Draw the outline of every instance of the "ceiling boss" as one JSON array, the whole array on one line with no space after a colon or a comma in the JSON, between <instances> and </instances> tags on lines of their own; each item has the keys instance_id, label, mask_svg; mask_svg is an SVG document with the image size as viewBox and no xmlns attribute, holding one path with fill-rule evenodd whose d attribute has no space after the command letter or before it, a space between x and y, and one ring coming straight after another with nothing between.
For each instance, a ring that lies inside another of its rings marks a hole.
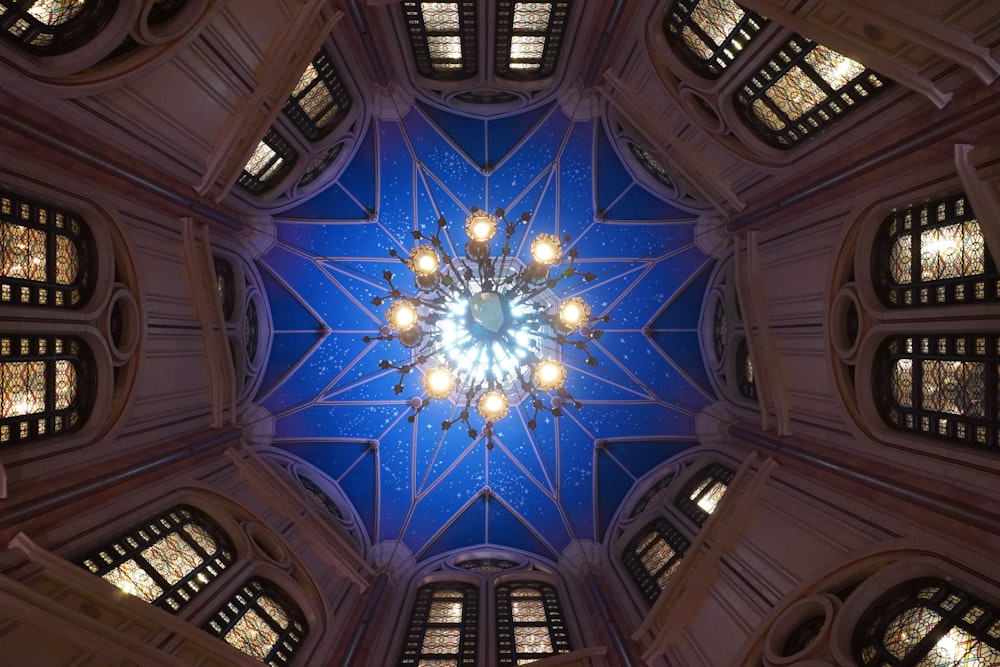
<instances>
[{"instance_id":1,"label":"ceiling boss","mask_svg":"<svg viewBox=\"0 0 1000 667\"><path fill-rule=\"evenodd\" d=\"M461 421L472 439L480 434L471 422L473 411L483 420L482 432L492 447L493 423L507 416L512 405L526 403L533 409L527 424L535 430L540 411L559 417L565 404L582 407L564 388L568 371L562 361L566 349L582 354L589 366L598 363L587 347L603 333L593 326L609 317L592 318L590 306L579 295L560 300L553 291L561 281L577 277L588 283L597 276L577 270L577 248L564 251L571 238L541 233L530 242L531 261L527 264L514 256L512 240L531 220L528 212L511 224L501 208L494 215L473 207L464 227L468 239L460 256L445 219L440 217L434 235L412 232L416 245L405 258L392 249L390 255L399 259L412 274L414 289L405 290L396 284L392 271L382 272L388 291L371 302L378 307L389 301L385 322L377 338L365 336L365 340L395 340L411 350L409 362L380 361L380 368L397 370L396 395L403 393L403 378L413 371L422 372L422 384L427 396L412 398L410 421L433 400L451 400L456 406L455 417L442 422L442 431ZM491 245L501 228L503 243L496 255Z\"/></svg>"}]
</instances>

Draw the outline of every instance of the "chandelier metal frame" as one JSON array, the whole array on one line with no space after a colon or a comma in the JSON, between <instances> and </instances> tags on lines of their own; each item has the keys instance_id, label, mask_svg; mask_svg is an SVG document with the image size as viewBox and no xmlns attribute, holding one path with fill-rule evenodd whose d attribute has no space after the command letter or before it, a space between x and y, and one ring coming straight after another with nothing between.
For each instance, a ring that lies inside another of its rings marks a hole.
<instances>
[{"instance_id":1,"label":"chandelier metal frame","mask_svg":"<svg viewBox=\"0 0 1000 667\"><path fill-rule=\"evenodd\" d=\"M365 336L363 341L397 341L411 351L409 362L380 361L379 368L396 370L395 395L403 394L405 377L416 370L425 370L422 382L427 395L409 401L414 412L407 418L411 424L432 399L453 400L458 411L456 418L442 421L442 432L461 422L473 440L481 431L472 425L473 409L484 420L482 431L492 449L493 424L507 415L511 402L530 403L533 412L526 425L535 431L540 413L561 417L565 406L583 407L564 387L567 371L560 358L566 348L582 353L588 366L598 365L587 345L604 334L593 325L610 320L607 316L593 318L588 304L577 295L557 302L553 290L563 281L577 276L587 283L597 278L593 273L578 270L576 247L562 251L572 238L539 233L531 243L532 262L526 264L514 256L512 239L532 220L528 211L511 223L499 207L494 216L473 206L465 224L469 238L462 256L453 256L448 249L457 250L445 217L439 217L435 232L429 236L418 230L411 232L416 245L405 258L393 248L388 254L403 263L413 276L414 291L401 288L393 271L385 270L386 295L371 299L375 307L390 302L378 337ZM502 223L503 244L498 255L492 254L490 244ZM456 345L467 351L465 367L455 362Z\"/></svg>"}]
</instances>

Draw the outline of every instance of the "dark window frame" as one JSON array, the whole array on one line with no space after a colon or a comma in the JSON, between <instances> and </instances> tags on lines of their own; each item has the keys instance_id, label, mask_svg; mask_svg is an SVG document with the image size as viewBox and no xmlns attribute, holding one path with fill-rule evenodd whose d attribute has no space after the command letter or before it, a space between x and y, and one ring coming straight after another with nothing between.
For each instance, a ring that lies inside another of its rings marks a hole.
<instances>
[{"instance_id":1,"label":"dark window frame","mask_svg":"<svg viewBox=\"0 0 1000 667\"><path fill-rule=\"evenodd\" d=\"M82 46L97 36L113 17L118 7L118 0L90 0L71 18L62 23L49 25L39 20L29 13L33 2L12 2L8 0L0 0L0 4L6 11L0 18L0 37L31 55L50 56L63 54Z\"/></svg>"},{"instance_id":2,"label":"dark window frame","mask_svg":"<svg viewBox=\"0 0 1000 667\"><path fill-rule=\"evenodd\" d=\"M556 589L553 585L543 582L531 580L504 581L495 587L496 609L497 663L499 667L514 667L522 658L539 659L562 653L566 653L572 651L565 619ZM546 617L546 621L519 621L513 617L512 598L512 591L521 588L531 588L537 590L537 596L542 601ZM516 632L517 627L544 627L548 629L553 649L552 653L522 653L517 651Z\"/></svg>"},{"instance_id":3,"label":"dark window frame","mask_svg":"<svg viewBox=\"0 0 1000 667\"><path fill-rule=\"evenodd\" d=\"M298 153L275 129L269 128L254 150L262 143L266 145L275 153L260 171L261 175L251 174L244 166L237 181L239 185L252 194L261 195L273 190L293 168L298 159ZM278 160L284 161L272 173L271 170Z\"/></svg>"},{"instance_id":4,"label":"dark window frame","mask_svg":"<svg viewBox=\"0 0 1000 667\"><path fill-rule=\"evenodd\" d=\"M331 58L324 48L310 61L318 76L306 88L290 96L283 107L283 112L309 142L315 142L328 136L340 125L350 112L353 105L353 99L348 89ZM320 120L335 106L338 111L322 126L318 125L316 120L305 110L300 102L319 86L324 86L331 99L319 115Z\"/></svg>"},{"instance_id":5,"label":"dark window frame","mask_svg":"<svg viewBox=\"0 0 1000 667\"><path fill-rule=\"evenodd\" d=\"M694 12L702 0L675 0L665 15L662 26L663 35L674 51L691 70L708 79L717 79L746 51L748 45L768 23L767 19L735 2L745 14L719 46L712 47L713 41L694 19ZM706 59L695 53L684 41L682 33L685 28L690 28L713 52L712 56ZM734 49L734 43L739 39L743 48Z\"/></svg>"},{"instance_id":6,"label":"dark window frame","mask_svg":"<svg viewBox=\"0 0 1000 667\"><path fill-rule=\"evenodd\" d=\"M458 31L440 32L430 32L425 25L421 8L423 2L407 1L400 3L403 20L408 32L417 72L425 78L442 81L451 81L467 79L478 74L477 51L477 3L472 0L454 0L458 3L459 25ZM459 37L461 45L460 67L453 70L437 70L434 66L437 61L430 54L429 39L437 36Z\"/></svg>"},{"instance_id":7,"label":"dark window frame","mask_svg":"<svg viewBox=\"0 0 1000 667\"><path fill-rule=\"evenodd\" d=\"M756 385L756 381L752 375L752 360L750 356L749 345L747 339L743 336L737 345L735 360L736 382L738 391L742 397L754 401L758 400L758 393Z\"/></svg>"},{"instance_id":8,"label":"dark window frame","mask_svg":"<svg viewBox=\"0 0 1000 667\"><path fill-rule=\"evenodd\" d=\"M216 522L203 512L191 506L182 504L174 507L130 529L98 548L77 559L78 564L93 574L101 577L132 559L164 592L150 603L172 613L177 613L196 596L208 588L235 559L235 549L228 536ZM155 567L144 558L142 552L175 532L202 557L203 563L174 584L170 584ZM217 544L217 551L210 555L182 529L186 524L196 524L209 533Z\"/></svg>"},{"instance_id":9,"label":"dark window frame","mask_svg":"<svg viewBox=\"0 0 1000 667\"><path fill-rule=\"evenodd\" d=\"M662 592L658 579L663 572L670 569L683 559L685 553L690 546L690 540L666 519L661 517L647 524L629 543L621 555L623 564L642 595L650 606L654 603ZM674 551L675 555L668 560L655 572L650 572L642 560L642 556L660 543L664 543ZM651 535L655 535L654 539L644 546L640 552L639 548Z\"/></svg>"},{"instance_id":10,"label":"dark window frame","mask_svg":"<svg viewBox=\"0 0 1000 667\"><path fill-rule=\"evenodd\" d=\"M721 463L712 463L702 468L683 488L677 498L676 505L681 512L699 526L703 526L711 515L699 506L698 502L712 487L715 482L721 483L728 488L736 473ZM691 498L691 494L707 479L708 482L696 498Z\"/></svg>"},{"instance_id":11,"label":"dark window frame","mask_svg":"<svg viewBox=\"0 0 1000 667\"><path fill-rule=\"evenodd\" d=\"M478 664L479 602L479 585L466 582L446 581L435 581L423 585L419 588L411 611L408 629L404 638L403 647L398 663L399 667L416 667L425 659L454 660L456 667L473 667ZM436 593L450 590L460 591L462 603L462 619L456 623L432 623L429 618ZM440 628L459 629L458 653L434 653L424 650L424 642L429 628Z\"/></svg>"},{"instance_id":12,"label":"dark window frame","mask_svg":"<svg viewBox=\"0 0 1000 667\"><path fill-rule=\"evenodd\" d=\"M537 81L553 76L560 57L562 44L568 22L571 2L567 0L552 0L546 3L551 6L548 24L545 30L541 31L514 29L513 24L516 3L512 0L498 0L496 6L496 32L495 39L496 47L494 71L496 76L510 80L523 81ZM528 60L512 58L512 42L514 37L544 37L544 44L541 57ZM511 67L514 63L537 64L537 69L526 70Z\"/></svg>"},{"instance_id":13,"label":"dark window frame","mask_svg":"<svg viewBox=\"0 0 1000 667\"><path fill-rule=\"evenodd\" d=\"M272 667L284 667L292 663L303 643L308 636L309 630L303 615L297 604L282 590L276 585L268 580L260 577L253 577L240 587L209 619L202 628L207 632L223 641L230 630L234 628L242 617L252 608L260 618L276 632L277 639L262 661ZM256 601L265 595L278 604L289 618L288 628L281 628L280 623L269 615Z\"/></svg>"}]
</instances>

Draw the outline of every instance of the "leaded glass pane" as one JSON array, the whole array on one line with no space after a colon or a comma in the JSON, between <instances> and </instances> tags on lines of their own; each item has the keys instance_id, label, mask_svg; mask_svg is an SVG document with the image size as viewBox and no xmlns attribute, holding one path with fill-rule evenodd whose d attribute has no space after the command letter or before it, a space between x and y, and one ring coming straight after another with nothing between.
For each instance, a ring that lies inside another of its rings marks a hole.
<instances>
[{"instance_id":1,"label":"leaded glass pane","mask_svg":"<svg viewBox=\"0 0 1000 667\"><path fill-rule=\"evenodd\" d=\"M428 583L418 590L399 664L405 667L417 667L446 664L455 667L472 667L478 663L477 644L478 588L470 583Z\"/></svg>"},{"instance_id":2,"label":"leaded glass pane","mask_svg":"<svg viewBox=\"0 0 1000 667\"><path fill-rule=\"evenodd\" d=\"M628 142L628 146L634 157L642 167L660 183L668 188L675 188L674 184L670 175L660 161L655 158L651 153L642 147L632 142Z\"/></svg>"},{"instance_id":3,"label":"leaded glass pane","mask_svg":"<svg viewBox=\"0 0 1000 667\"><path fill-rule=\"evenodd\" d=\"M1000 342L995 335L896 337L887 340L880 349L876 363L881 372L875 375L876 391L881 398L881 408L884 419L891 427L970 445L992 449L1000 447L1000 411L997 398L1000 388L996 380L1000 358Z\"/></svg>"},{"instance_id":4,"label":"leaded glass pane","mask_svg":"<svg viewBox=\"0 0 1000 667\"><path fill-rule=\"evenodd\" d=\"M269 129L248 160L238 181L240 185L253 194L262 194L275 186L294 165L297 155L293 148L272 129Z\"/></svg>"},{"instance_id":5,"label":"leaded glass pane","mask_svg":"<svg viewBox=\"0 0 1000 667\"><path fill-rule=\"evenodd\" d=\"M318 155L309 165L304 172L299 182L299 186L305 186L310 184L322 175L338 157L344 146L344 143L339 143Z\"/></svg>"},{"instance_id":6,"label":"leaded glass pane","mask_svg":"<svg viewBox=\"0 0 1000 667\"><path fill-rule=\"evenodd\" d=\"M335 502L330 498L328 494L309 478L299 475L298 478L304 489L311 499L332 515L339 519L344 519L343 514Z\"/></svg>"},{"instance_id":7,"label":"leaded glass pane","mask_svg":"<svg viewBox=\"0 0 1000 667\"><path fill-rule=\"evenodd\" d=\"M503 667L529 663L549 655L568 652L570 647L564 621L556 592L552 586L542 583L531 582L527 583L506 583L496 587L497 607L497 622L498 664Z\"/></svg>"},{"instance_id":8,"label":"leaded glass pane","mask_svg":"<svg viewBox=\"0 0 1000 667\"><path fill-rule=\"evenodd\" d=\"M498 0L497 5L496 54L495 73L501 77L524 80L539 80L549 76L554 72L557 63L563 34L567 23L569 6L568 0L560 0L553 2L511 2L507 0Z\"/></svg>"},{"instance_id":9,"label":"leaded glass pane","mask_svg":"<svg viewBox=\"0 0 1000 667\"><path fill-rule=\"evenodd\" d=\"M515 621L524 622L542 622L546 621L546 617L544 605L540 599L524 600L518 600L516 599L511 601L511 610Z\"/></svg>"},{"instance_id":10,"label":"leaded glass pane","mask_svg":"<svg viewBox=\"0 0 1000 667\"><path fill-rule=\"evenodd\" d=\"M878 286L882 300L892 307L904 307L1000 300L1000 277L994 260L986 248L979 222L961 194L895 212L884 221L876 248Z\"/></svg>"},{"instance_id":11,"label":"leaded glass pane","mask_svg":"<svg viewBox=\"0 0 1000 667\"><path fill-rule=\"evenodd\" d=\"M688 490L678 498L678 507L696 523L701 526L716 510L734 476L734 472L719 464L712 464L701 471L688 485Z\"/></svg>"},{"instance_id":12,"label":"leaded glass pane","mask_svg":"<svg viewBox=\"0 0 1000 667\"><path fill-rule=\"evenodd\" d=\"M718 77L737 58L766 23L766 19L745 9L731 0L675 0L668 11L663 24L664 34L668 41L690 65L694 69L704 76L712 78Z\"/></svg>"},{"instance_id":13,"label":"leaded glass pane","mask_svg":"<svg viewBox=\"0 0 1000 667\"><path fill-rule=\"evenodd\" d=\"M743 115L749 127L768 143L780 148L788 148L821 130L852 109L856 108L886 87L887 81L874 72L848 57L795 34L776 51L758 72L743 83L735 96L737 108Z\"/></svg>"},{"instance_id":14,"label":"leaded glass pane","mask_svg":"<svg viewBox=\"0 0 1000 667\"><path fill-rule=\"evenodd\" d=\"M436 600L431 603L428 621L432 623L457 623L461 621L463 604L459 601Z\"/></svg>"},{"instance_id":15,"label":"leaded glass pane","mask_svg":"<svg viewBox=\"0 0 1000 667\"><path fill-rule=\"evenodd\" d=\"M116 3L110 0L38 0L30 1L0 0L0 16L4 17L1 36L30 52L42 55L63 53L84 44L95 36L115 12Z\"/></svg>"},{"instance_id":16,"label":"leaded glass pane","mask_svg":"<svg viewBox=\"0 0 1000 667\"><path fill-rule=\"evenodd\" d=\"M457 563L456 566L463 569L486 573L492 573L515 568L519 565L515 562L503 559L492 559L487 558L483 559L473 559Z\"/></svg>"},{"instance_id":17,"label":"leaded glass pane","mask_svg":"<svg viewBox=\"0 0 1000 667\"><path fill-rule=\"evenodd\" d=\"M647 525L631 542L622 553L622 560L639 589L650 604L654 602L676 569L690 543L685 537L664 519L660 518Z\"/></svg>"},{"instance_id":18,"label":"leaded glass pane","mask_svg":"<svg viewBox=\"0 0 1000 667\"><path fill-rule=\"evenodd\" d=\"M417 70L422 76L439 79L463 79L476 74L476 3L471 0L461 0L457 2L402 2L401 7L409 33Z\"/></svg>"},{"instance_id":19,"label":"leaded glass pane","mask_svg":"<svg viewBox=\"0 0 1000 667\"><path fill-rule=\"evenodd\" d=\"M80 12L86 4L86 0L35 0L27 12L44 24L50 26L58 25L70 20Z\"/></svg>"},{"instance_id":20,"label":"leaded glass pane","mask_svg":"<svg viewBox=\"0 0 1000 667\"><path fill-rule=\"evenodd\" d=\"M636 504L630 516L634 517L660 501L665 494L674 478L674 474L671 472L660 479L649 489L647 490Z\"/></svg>"},{"instance_id":21,"label":"leaded glass pane","mask_svg":"<svg viewBox=\"0 0 1000 667\"><path fill-rule=\"evenodd\" d=\"M458 652L461 631L457 628L437 627L431 627L426 631L423 644L423 650L427 652L436 654L441 653L447 654Z\"/></svg>"},{"instance_id":22,"label":"leaded glass pane","mask_svg":"<svg viewBox=\"0 0 1000 667\"><path fill-rule=\"evenodd\" d=\"M223 571L232 562L233 552L225 536L209 520L194 509L180 506L128 532L80 561L81 565L128 593L173 612L177 611Z\"/></svg>"},{"instance_id":23,"label":"leaded glass pane","mask_svg":"<svg viewBox=\"0 0 1000 667\"><path fill-rule=\"evenodd\" d=\"M719 482L714 482L706 493L700 496L696 501L699 508L709 514L713 513L725 492L727 487L723 484Z\"/></svg>"},{"instance_id":24,"label":"leaded glass pane","mask_svg":"<svg viewBox=\"0 0 1000 667\"><path fill-rule=\"evenodd\" d=\"M550 654L554 653L550 634L547 627L529 627L519 626L515 628L515 648L518 653L539 654ZM519 664L527 664L519 661Z\"/></svg>"},{"instance_id":25,"label":"leaded glass pane","mask_svg":"<svg viewBox=\"0 0 1000 667\"><path fill-rule=\"evenodd\" d=\"M353 100L338 71L325 51L321 50L307 67L282 110L308 140L316 141L329 135L347 115L353 105Z\"/></svg>"},{"instance_id":26,"label":"leaded glass pane","mask_svg":"<svg viewBox=\"0 0 1000 667\"><path fill-rule=\"evenodd\" d=\"M225 641L246 654L261 660L265 660L273 646L277 643L279 636L276 630L269 625L254 609L249 609L238 619L232 628L224 637Z\"/></svg>"},{"instance_id":27,"label":"leaded glass pane","mask_svg":"<svg viewBox=\"0 0 1000 667\"><path fill-rule=\"evenodd\" d=\"M752 359L750 355L748 341L744 338L739 341L736 356L736 361L737 387L741 395L745 398L757 400L757 390Z\"/></svg>"},{"instance_id":28,"label":"leaded glass pane","mask_svg":"<svg viewBox=\"0 0 1000 667\"><path fill-rule=\"evenodd\" d=\"M278 603L268 596L265 595L258 598L257 603L278 626L282 629L287 629L291 622L287 613Z\"/></svg>"},{"instance_id":29,"label":"leaded glass pane","mask_svg":"<svg viewBox=\"0 0 1000 667\"><path fill-rule=\"evenodd\" d=\"M863 667L881 667L888 664L894 667L991 667L1000 664L1000 640L991 630L1000 621L1000 609L976 599L952 584L939 580L918 580L902 584L889 591L868 610L856 629L854 650Z\"/></svg>"},{"instance_id":30,"label":"leaded glass pane","mask_svg":"<svg viewBox=\"0 0 1000 667\"><path fill-rule=\"evenodd\" d=\"M256 304L251 300L247 306L243 326L243 340L247 358L251 363L255 360L258 344L258 314Z\"/></svg>"},{"instance_id":31,"label":"leaded glass pane","mask_svg":"<svg viewBox=\"0 0 1000 667\"><path fill-rule=\"evenodd\" d=\"M0 384L2 384L2 397L3 417L20 416L38 413L44 411L46 403L46 363L41 361L35 362L13 362L0 364Z\"/></svg>"}]
</instances>

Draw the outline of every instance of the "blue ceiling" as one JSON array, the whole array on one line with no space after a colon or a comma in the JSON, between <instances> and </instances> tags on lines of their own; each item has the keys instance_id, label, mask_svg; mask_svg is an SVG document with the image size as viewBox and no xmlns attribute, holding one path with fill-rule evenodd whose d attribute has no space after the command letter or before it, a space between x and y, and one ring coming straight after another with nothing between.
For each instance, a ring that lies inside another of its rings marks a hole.
<instances>
[{"instance_id":1,"label":"blue ceiling","mask_svg":"<svg viewBox=\"0 0 1000 667\"><path fill-rule=\"evenodd\" d=\"M277 244L259 261L276 330L258 401L276 417L275 445L315 465L341 484L375 542L402 542L419 560L462 547L485 544L504 545L555 558L574 540L600 540L621 500L639 476L695 443L695 415L711 398L696 330L712 262L693 245L694 216L655 196L632 178L598 120L573 121L555 105L500 119L472 119L417 104L401 121L373 120L369 132L337 181L308 201L277 217ZM584 406L557 419L540 419L536 432L526 427L531 412L518 407L496 425L492 450L483 438L471 441L462 427L441 433L440 422L454 417L452 405L435 400L410 424L410 398L424 395L418 377L408 376L403 394L394 395L395 372L379 370L380 359L405 360L407 352L398 342L364 342L364 336L377 336L385 308L371 305L372 297L384 295L381 273L401 269L388 250L409 253L415 228L431 234L441 214L458 230L472 207L508 210L511 219L533 212L523 239L545 232L571 235L580 255L580 269L598 275L594 282L558 286L558 297L580 294L594 307L595 315L610 315L603 338L592 349L600 364L594 369L572 354L564 358L571 371L566 387Z\"/></svg>"}]
</instances>

